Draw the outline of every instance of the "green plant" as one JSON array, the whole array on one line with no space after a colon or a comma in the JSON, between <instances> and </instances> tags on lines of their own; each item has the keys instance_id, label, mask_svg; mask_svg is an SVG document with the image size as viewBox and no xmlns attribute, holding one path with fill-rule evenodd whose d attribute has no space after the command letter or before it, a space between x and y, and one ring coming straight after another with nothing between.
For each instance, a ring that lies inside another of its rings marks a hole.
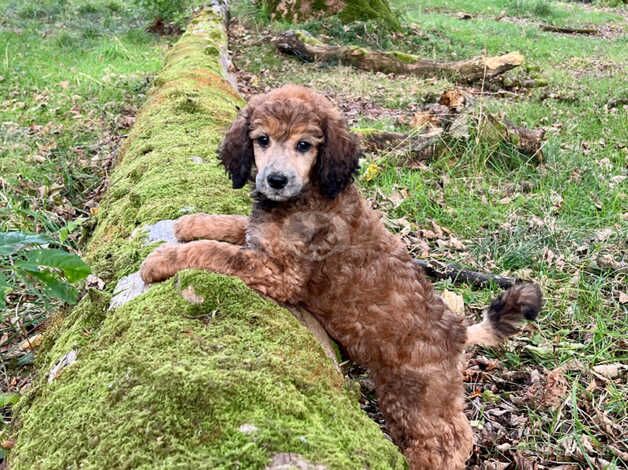
<instances>
[{"instance_id":1,"label":"green plant","mask_svg":"<svg viewBox=\"0 0 628 470\"><path fill-rule=\"evenodd\" d=\"M513 14L521 16L527 16L543 18L553 17L557 13L551 4L546 0L511 0L508 5L509 10Z\"/></svg>"},{"instance_id":2,"label":"green plant","mask_svg":"<svg viewBox=\"0 0 628 470\"><path fill-rule=\"evenodd\" d=\"M183 19L185 11L189 5L189 0L135 0L136 3L142 8L148 11L154 20L160 20L166 22L170 22L181 23Z\"/></svg>"},{"instance_id":3,"label":"green plant","mask_svg":"<svg viewBox=\"0 0 628 470\"><path fill-rule=\"evenodd\" d=\"M72 304L77 302L78 290L70 284L85 278L90 272L89 266L78 256L61 249L50 247L53 243L49 237L43 235L14 231L0 233L0 308L4 308L6 304L6 298L9 293L16 291L25 290L32 294L49 299L56 299Z\"/></svg>"}]
</instances>

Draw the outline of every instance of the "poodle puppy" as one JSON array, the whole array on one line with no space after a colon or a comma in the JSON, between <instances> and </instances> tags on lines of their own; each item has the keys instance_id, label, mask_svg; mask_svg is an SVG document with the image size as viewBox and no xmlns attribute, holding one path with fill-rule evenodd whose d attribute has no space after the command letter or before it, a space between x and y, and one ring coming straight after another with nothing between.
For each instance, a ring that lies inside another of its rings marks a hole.
<instances>
[{"instance_id":1,"label":"poodle puppy","mask_svg":"<svg viewBox=\"0 0 628 470\"><path fill-rule=\"evenodd\" d=\"M380 406L394 441L404 451L411 469L462 469L472 449L472 430L463 412L463 383L459 367L466 344L495 344L517 331L518 324L525 319L534 319L541 308L541 292L535 284L522 284L509 289L491 304L482 323L466 328L462 317L450 311L414 262L401 240L386 230L378 213L372 210L352 182L358 168L359 140L349 132L345 119L329 100L308 88L290 85L253 97L229 129L218 153L236 189L251 181L253 205L251 217L197 214L181 217L175 225L176 238L185 244L167 244L158 248L142 263L141 276L148 283L161 281L186 268L198 268L241 278L250 287L280 302L303 306L318 319L329 335L344 347L351 359L371 370Z\"/></svg>"}]
</instances>

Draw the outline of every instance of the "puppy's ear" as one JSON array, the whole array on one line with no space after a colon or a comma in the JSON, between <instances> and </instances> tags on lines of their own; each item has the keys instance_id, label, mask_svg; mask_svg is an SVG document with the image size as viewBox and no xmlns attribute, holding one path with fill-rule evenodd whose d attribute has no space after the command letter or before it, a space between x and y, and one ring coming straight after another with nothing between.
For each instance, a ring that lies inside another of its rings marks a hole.
<instances>
[{"instance_id":1,"label":"puppy's ear","mask_svg":"<svg viewBox=\"0 0 628 470\"><path fill-rule=\"evenodd\" d=\"M330 198L334 198L353 181L354 176L359 167L359 158L361 154L358 137L349 131L346 121L341 115L336 116L328 116L324 128L324 141L320 149L316 164L314 168L322 194Z\"/></svg>"},{"instance_id":2,"label":"puppy's ear","mask_svg":"<svg viewBox=\"0 0 628 470\"><path fill-rule=\"evenodd\" d=\"M249 119L250 111L247 106L240 114L230 127L219 149L219 157L222 164L229 174L232 181L233 188L242 188L250 178L252 166L254 160L253 147L252 143L249 137Z\"/></svg>"}]
</instances>

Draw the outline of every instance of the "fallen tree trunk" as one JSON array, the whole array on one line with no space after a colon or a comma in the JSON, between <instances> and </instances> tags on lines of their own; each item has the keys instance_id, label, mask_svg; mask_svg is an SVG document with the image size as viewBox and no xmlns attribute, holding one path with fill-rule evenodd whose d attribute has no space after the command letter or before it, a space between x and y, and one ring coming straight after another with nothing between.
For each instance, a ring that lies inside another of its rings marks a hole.
<instances>
[{"instance_id":1,"label":"fallen tree trunk","mask_svg":"<svg viewBox=\"0 0 628 470\"><path fill-rule=\"evenodd\" d=\"M108 291L91 290L75 309L54 319L36 359L40 374L16 409L16 443L8 458L12 469L51 468L279 468L290 464L303 468L404 468L404 458L360 408L356 397L312 334L284 308L252 291L237 279L199 271L186 271L134 298L128 297L111 303L111 287L137 269L152 248L142 227L192 211L215 213L245 213L250 206L246 191L232 191L223 170L217 166L214 150L243 102L220 71L220 53L227 44L221 17L215 10L203 10L196 16L179 42L171 49L155 87L138 116L98 212L97 227L86 253L94 272L107 283Z\"/></svg>"},{"instance_id":2,"label":"fallen tree trunk","mask_svg":"<svg viewBox=\"0 0 628 470\"><path fill-rule=\"evenodd\" d=\"M524 58L520 53L516 52L494 57L478 57L466 60L450 62L441 62L423 59L414 55L395 51L385 52L354 46L338 46L328 45L318 40L305 31L286 31L273 41L280 52L292 55L309 62L316 61L347 64L363 70L388 73L412 75L425 78L434 77L445 77L462 82L472 82L490 79L523 64Z\"/></svg>"}]
</instances>

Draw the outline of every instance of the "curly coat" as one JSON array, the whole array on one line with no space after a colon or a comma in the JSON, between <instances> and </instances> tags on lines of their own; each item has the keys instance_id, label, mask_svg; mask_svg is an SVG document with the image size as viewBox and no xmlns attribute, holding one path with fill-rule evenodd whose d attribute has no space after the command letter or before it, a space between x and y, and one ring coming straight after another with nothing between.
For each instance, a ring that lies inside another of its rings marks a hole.
<instances>
[{"instance_id":1,"label":"curly coat","mask_svg":"<svg viewBox=\"0 0 628 470\"><path fill-rule=\"evenodd\" d=\"M535 318L541 306L541 294L537 286L529 284L515 286L494 301L482 323L466 328L462 317L450 311L415 264L401 240L386 230L377 212L373 211L351 183L358 167L359 147L357 138L350 133L342 116L326 98L304 87L288 86L252 98L227 133L220 151L220 158L236 188L243 187L256 171L254 143L249 135L255 126L262 125L274 139L314 124L322 133L322 141L307 184L298 196L284 202L271 201L255 191L251 217L196 214L179 219L176 225L176 238L190 243L161 246L145 262L140 273L147 282L161 281L182 269L194 267L239 277L252 288L280 302L301 305L314 314L331 337L343 346L352 360L368 368L375 383L379 403L394 441L405 453L411 469L462 469L472 449L472 431L463 411L463 383L459 367L465 345L477 343L495 344L514 332L522 318Z\"/></svg>"}]
</instances>

